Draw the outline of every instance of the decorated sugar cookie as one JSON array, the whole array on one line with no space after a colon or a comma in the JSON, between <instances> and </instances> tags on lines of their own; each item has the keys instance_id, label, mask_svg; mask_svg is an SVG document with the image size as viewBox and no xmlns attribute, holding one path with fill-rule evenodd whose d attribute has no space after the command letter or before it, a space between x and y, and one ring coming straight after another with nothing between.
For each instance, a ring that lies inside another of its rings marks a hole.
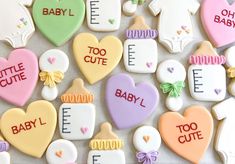
<instances>
[{"instance_id":1,"label":"decorated sugar cookie","mask_svg":"<svg viewBox=\"0 0 235 164\"><path fill-rule=\"evenodd\" d=\"M31 96L37 83L38 79L38 60L36 55L32 52L26 49L18 49L13 51L12 51L8 57L8 59L2 58L0 58L0 98L7 101L8 102L18 106L23 106L28 100Z\"/></svg>"},{"instance_id":2,"label":"decorated sugar cookie","mask_svg":"<svg viewBox=\"0 0 235 164\"><path fill-rule=\"evenodd\" d=\"M89 151L88 157L87 164L101 163L102 164L125 164L125 156L123 151L121 150L124 144L122 140L119 139L117 135L112 132L112 125L107 122L105 123L103 123L100 128L100 132L91 140L89 146L92 150Z\"/></svg>"},{"instance_id":3,"label":"decorated sugar cookie","mask_svg":"<svg viewBox=\"0 0 235 164\"><path fill-rule=\"evenodd\" d=\"M156 73L158 81L160 82L160 87L163 93L168 94L168 96L166 99L166 103L165 101L166 106L169 110L176 111L180 110L183 104L183 101L181 95L182 91L185 86L185 81L184 83L186 76L186 72L184 67L182 64L175 60L166 60L160 63Z\"/></svg>"},{"instance_id":4,"label":"decorated sugar cookie","mask_svg":"<svg viewBox=\"0 0 235 164\"><path fill-rule=\"evenodd\" d=\"M205 153L210 143L212 137L213 131L213 120L211 115L205 107L201 106L192 106L187 108L183 116L176 112L168 112L162 115L159 120L158 124L158 128L162 138L166 145L176 153L186 159L193 163L199 163L201 159Z\"/></svg>"},{"instance_id":5,"label":"decorated sugar cookie","mask_svg":"<svg viewBox=\"0 0 235 164\"><path fill-rule=\"evenodd\" d=\"M41 158L43 154L50 142L53 136L56 127L57 119L57 115L56 110L52 104L46 101L40 100L41 101L36 101L30 104L25 112L23 109L17 108L10 109L5 112L1 117L0 124L0 128L3 135L9 143L22 152L26 154L34 157Z\"/></svg>"},{"instance_id":6,"label":"decorated sugar cookie","mask_svg":"<svg viewBox=\"0 0 235 164\"><path fill-rule=\"evenodd\" d=\"M94 31L114 31L119 29L121 20L121 1L119 0L114 0L110 1L104 0L87 0L86 3L86 11L87 23L89 28Z\"/></svg>"},{"instance_id":7,"label":"decorated sugar cookie","mask_svg":"<svg viewBox=\"0 0 235 164\"><path fill-rule=\"evenodd\" d=\"M41 71L39 75L40 76L40 80L44 82L44 86L41 93L42 97L46 100L50 101L55 100L58 95L58 90L56 86L59 83L61 83L64 77L64 73L68 70L69 64L69 60L66 54L62 51L56 49L52 49L47 51L42 55L41 56L39 60L39 66Z\"/></svg>"},{"instance_id":8,"label":"decorated sugar cookie","mask_svg":"<svg viewBox=\"0 0 235 164\"><path fill-rule=\"evenodd\" d=\"M235 142L234 140L235 134L234 130L235 126L235 119L234 121L235 114L234 107L235 103L235 99L234 98L230 98L216 105L212 108L212 114L213 112L215 118L220 121L218 128L217 133L215 144L215 148L216 150L219 154L224 164L231 164L235 163Z\"/></svg>"},{"instance_id":9,"label":"decorated sugar cookie","mask_svg":"<svg viewBox=\"0 0 235 164\"><path fill-rule=\"evenodd\" d=\"M95 106L92 104L94 97L84 86L84 83L82 79L78 78L73 81L73 82L72 86L66 91L66 93L61 96L61 101L64 103L60 106L59 113L59 127L62 138L70 140L77 140L90 139L93 135L94 128L95 124Z\"/></svg>"},{"instance_id":10,"label":"decorated sugar cookie","mask_svg":"<svg viewBox=\"0 0 235 164\"><path fill-rule=\"evenodd\" d=\"M33 7L33 16L35 23L44 36L54 44L57 46L59 46L67 42L80 27L82 25L85 15L85 5L83 1L84 0L35 0Z\"/></svg>"},{"instance_id":11,"label":"decorated sugar cookie","mask_svg":"<svg viewBox=\"0 0 235 164\"><path fill-rule=\"evenodd\" d=\"M201 10L201 20L204 28L208 36L215 47L221 47L229 44L235 42L235 29L234 31L235 25L235 4L233 3L231 4L229 3L234 1L220 0L204 0L202 1Z\"/></svg>"},{"instance_id":12,"label":"decorated sugar cookie","mask_svg":"<svg viewBox=\"0 0 235 164\"><path fill-rule=\"evenodd\" d=\"M34 33L35 29L33 21L29 12L25 6L29 6L32 2L33 0L24 1L20 0L0 0L0 10L2 14L0 16L0 25L1 23L0 30L0 40L2 40L6 41L14 48L16 48L25 47L28 41L32 35Z\"/></svg>"},{"instance_id":13,"label":"decorated sugar cookie","mask_svg":"<svg viewBox=\"0 0 235 164\"><path fill-rule=\"evenodd\" d=\"M104 38L99 42L95 36L91 34L87 33L81 33L74 39L73 48L75 58L80 69L90 84L93 84L100 80L110 73L118 64L121 59L123 50L122 42L117 38L113 36L107 36Z\"/></svg>"},{"instance_id":14,"label":"decorated sugar cookie","mask_svg":"<svg viewBox=\"0 0 235 164\"><path fill-rule=\"evenodd\" d=\"M141 73L154 73L156 70L158 59L158 53L157 44L155 40L152 40L157 36L157 32L156 30L152 30L145 24L144 19L143 17L139 16L135 18L135 20L134 24L126 31L126 35L128 39L124 42L124 56L123 56L126 69L130 72Z\"/></svg>"},{"instance_id":15,"label":"decorated sugar cookie","mask_svg":"<svg viewBox=\"0 0 235 164\"><path fill-rule=\"evenodd\" d=\"M144 82L137 84L136 85L134 81L129 75L125 74L117 74L108 79L106 87L105 100L110 114L113 121L117 128L122 129L130 128L141 123L149 117L157 107L159 100L159 94L157 88L152 85L148 83Z\"/></svg>"},{"instance_id":16,"label":"decorated sugar cookie","mask_svg":"<svg viewBox=\"0 0 235 164\"><path fill-rule=\"evenodd\" d=\"M230 84L228 86L228 90L231 95L235 96L235 46L234 46L230 48L225 51L226 63L227 68L228 66L227 71L227 75L231 80Z\"/></svg>"},{"instance_id":17,"label":"decorated sugar cookie","mask_svg":"<svg viewBox=\"0 0 235 164\"><path fill-rule=\"evenodd\" d=\"M67 140L62 139L58 139L58 140L52 142L49 146L46 153L46 157L48 164L75 164L75 162L77 158L77 149L73 143Z\"/></svg>"},{"instance_id":18,"label":"decorated sugar cookie","mask_svg":"<svg viewBox=\"0 0 235 164\"><path fill-rule=\"evenodd\" d=\"M10 164L10 154L7 152L9 148L9 143L5 141L4 140L0 134L0 160L1 164Z\"/></svg>"},{"instance_id":19,"label":"decorated sugar cookie","mask_svg":"<svg viewBox=\"0 0 235 164\"><path fill-rule=\"evenodd\" d=\"M159 133L154 127L150 126L141 126L143 127L139 127L135 132L133 138L133 143L138 152L136 154L137 161L144 164L151 164L156 163L157 159L159 155L158 150L161 144L161 138Z\"/></svg>"},{"instance_id":20,"label":"decorated sugar cookie","mask_svg":"<svg viewBox=\"0 0 235 164\"><path fill-rule=\"evenodd\" d=\"M158 26L159 32L159 41L172 53L178 53L182 52L187 45L193 40L194 40L192 23L191 20L191 15L196 13L200 5L197 1L198 0L181 0L179 4L179 0L153 0L150 4L149 6L150 10L154 16L160 14L159 27ZM173 18L170 20L169 22L169 18Z\"/></svg>"},{"instance_id":21,"label":"decorated sugar cookie","mask_svg":"<svg viewBox=\"0 0 235 164\"><path fill-rule=\"evenodd\" d=\"M199 48L190 56L189 63L191 64L188 70L188 75L189 89L192 97L197 100L202 101L220 101L224 99L226 94L226 72L223 66L221 65L226 62L226 58L225 57L221 55L219 56L212 46L209 41L205 41L203 42L202 42Z\"/></svg>"},{"instance_id":22,"label":"decorated sugar cookie","mask_svg":"<svg viewBox=\"0 0 235 164\"><path fill-rule=\"evenodd\" d=\"M123 5L122 9L123 9L124 14L128 16L134 15L137 9L138 5L142 5L145 1L146 0L127 0Z\"/></svg>"}]
</instances>

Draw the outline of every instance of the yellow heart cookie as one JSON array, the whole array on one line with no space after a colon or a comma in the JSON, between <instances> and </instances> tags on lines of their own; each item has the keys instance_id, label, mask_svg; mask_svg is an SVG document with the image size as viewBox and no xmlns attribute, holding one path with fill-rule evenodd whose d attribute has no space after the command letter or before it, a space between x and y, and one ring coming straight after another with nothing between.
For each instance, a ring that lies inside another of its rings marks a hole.
<instances>
[{"instance_id":1,"label":"yellow heart cookie","mask_svg":"<svg viewBox=\"0 0 235 164\"><path fill-rule=\"evenodd\" d=\"M56 127L57 119L57 114L55 109L53 105L46 101L40 100L42 101L36 101L30 104L27 109L26 114L22 109L18 108L14 108L7 111L3 114L0 121L0 125L2 133L5 138L9 142L18 149L26 154L36 157L40 158L43 154L51 140L53 136Z\"/></svg>"},{"instance_id":2,"label":"yellow heart cookie","mask_svg":"<svg viewBox=\"0 0 235 164\"><path fill-rule=\"evenodd\" d=\"M118 64L122 56L123 48L121 41L117 38L113 36L108 36L104 38L99 42L95 36L91 34L87 33L80 33L74 40L73 47L74 55L79 66L82 72L90 84L92 84L100 80L110 73Z\"/></svg>"}]
</instances>

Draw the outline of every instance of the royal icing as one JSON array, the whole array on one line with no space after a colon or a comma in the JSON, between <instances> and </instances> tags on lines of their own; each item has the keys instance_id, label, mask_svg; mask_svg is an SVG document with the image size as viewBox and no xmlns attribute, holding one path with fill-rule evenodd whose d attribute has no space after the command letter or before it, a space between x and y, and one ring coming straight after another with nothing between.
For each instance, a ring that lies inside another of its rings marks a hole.
<instances>
[{"instance_id":1,"label":"royal icing","mask_svg":"<svg viewBox=\"0 0 235 164\"><path fill-rule=\"evenodd\" d=\"M93 84L100 80L110 73L118 64L121 59L123 50L122 42L117 38L113 36L107 36L104 38L99 42L95 36L91 34L87 33L81 33L74 39L73 48L75 58L80 69L90 84Z\"/></svg>"},{"instance_id":2,"label":"royal icing","mask_svg":"<svg viewBox=\"0 0 235 164\"><path fill-rule=\"evenodd\" d=\"M85 15L85 5L83 1L84 0L35 0L33 7L33 14L34 20L36 24L39 29L51 42L57 46L59 46L67 42L80 27L82 25Z\"/></svg>"},{"instance_id":3,"label":"royal icing","mask_svg":"<svg viewBox=\"0 0 235 164\"><path fill-rule=\"evenodd\" d=\"M213 120L211 115L205 107L199 106L192 106L187 108L183 116L176 112L168 112L162 115L159 120L158 124L158 128L162 138L166 145L179 155L192 162L193 163L199 163L205 152L211 140L213 132Z\"/></svg>"},{"instance_id":4,"label":"royal icing","mask_svg":"<svg viewBox=\"0 0 235 164\"><path fill-rule=\"evenodd\" d=\"M226 62L227 68L228 66L227 71L227 75L231 80L230 84L228 86L228 90L231 95L235 96L235 79L234 81L235 77L235 46L234 46L230 48L225 51Z\"/></svg>"},{"instance_id":5,"label":"royal icing","mask_svg":"<svg viewBox=\"0 0 235 164\"><path fill-rule=\"evenodd\" d=\"M7 152L0 152L0 158L1 164L10 164L11 163L10 160L10 154Z\"/></svg>"},{"instance_id":6,"label":"royal icing","mask_svg":"<svg viewBox=\"0 0 235 164\"><path fill-rule=\"evenodd\" d=\"M78 78L73 81L73 85L66 92L66 93L61 96L61 99L63 103L60 107L59 112L59 127L62 138L70 140L77 140L90 139L93 135L94 128L95 124L95 106L92 104L94 97L85 87L84 89L84 83L82 79Z\"/></svg>"},{"instance_id":7,"label":"royal icing","mask_svg":"<svg viewBox=\"0 0 235 164\"><path fill-rule=\"evenodd\" d=\"M56 86L59 83L61 83L64 77L64 73L68 70L69 64L69 60L67 56L63 51L55 49L52 49L47 51L40 56L39 62L39 66L41 71L39 74L40 80L44 82L44 86L41 93L42 97L46 100L50 101L55 100L58 95L58 90Z\"/></svg>"},{"instance_id":8,"label":"royal icing","mask_svg":"<svg viewBox=\"0 0 235 164\"><path fill-rule=\"evenodd\" d=\"M121 164L125 164L125 157L124 152L120 149L122 148L124 144L122 140L119 139L117 135L112 132L112 125L107 122L105 123L103 123L100 128L100 132L91 140L89 146L92 150L89 151L88 156L87 164L92 164L99 163L106 164L104 163Z\"/></svg>"},{"instance_id":9,"label":"royal icing","mask_svg":"<svg viewBox=\"0 0 235 164\"><path fill-rule=\"evenodd\" d=\"M160 82L160 87L163 93L168 94L168 96L166 99L166 103L165 101L166 106L169 110L176 111L180 110L183 104L183 101L181 97L182 91L185 86L185 81L184 83L186 76L186 72L184 66L179 62L175 60L166 60L162 62L159 65L156 73L158 81Z\"/></svg>"},{"instance_id":10,"label":"royal icing","mask_svg":"<svg viewBox=\"0 0 235 164\"><path fill-rule=\"evenodd\" d=\"M150 116L156 108L158 104L159 100L159 94L157 88L150 84L143 82L136 85L134 81L131 77L126 74L117 74L108 79L105 96L106 103L110 114L113 121L117 127L117 128L122 129L130 128L142 122Z\"/></svg>"},{"instance_id":11,"label":"royal icing","mask_svg":"<svg viewBox=\"0 0 235 164\"><path fill-rule=\"evenodd\" d=\"M157 44L155 40L153 39L157 36L157 32L156 30L152 30L145 24L144 19L143 17L139 16L134 19L135 20L134 24L126 31L126 35L128 39L124 42L124 64L126 68L129 72L142 73L154 73L156 70L158 59L158 53Z\"/></svg>"},{"instance_id":12,"label":"royal icing","mask_svg":"<svg viewBox=\"0 0 235 164\"><path fill-rule=\"evenodd\" d=\"M223 56L219 56L212 46L209 41L203 41L200 46L193 55L192 54L189 61L191 65L188 70L188 77L190 94L194 99L202 101L220 101L224 99L226 94L226 72L223 66L222 66L226 61L225 57Z\"/></svg>"},{"instance_id":13,"label":"royal icing","mask_svg":"<svg viewBox=\"0 0 235 164\"><path fill-rule=\"evenodd\" d=\"M159 32L159 41L172 53L178 53L182 52L185 47L186 46L194 39L193 36L193 31L191 19L191 14L195 14L197 11L200 5L197 1L198 0L182 0L180 4L178 0L153 0L150 4L149 6L150 10L154 16L158 15L160 12L159 28L158 26ZM173 18L170 20L169 22L169 18Z\"/></svg>"},{"instance_id":14,"label":"royal icing","mask_svg":"<svg viewBox=\"0 0 235 164\"><path fill-rule=\"evenodd\" d=\"M19 49L12 51L9 56L8 59L2 58L0 58L0 98L7 101L8 102L18 106L23 106L28 100L31 96L37 83L38 79L38 60L36 55L32 52L26 49Z\"/></svg>"},{"instance_id":15,"label":"royal icing","mask_svg":"<svg viewBox=\"0 0 235 164\"><path fill-rule=\"evenodd\" d=\"M122 8L125 15L130 16L134 15L137 9L138 4L139 5L141 5L146 1L144 0L127 0L123 5L123 7Z\"/></svg>"}]
</instances>

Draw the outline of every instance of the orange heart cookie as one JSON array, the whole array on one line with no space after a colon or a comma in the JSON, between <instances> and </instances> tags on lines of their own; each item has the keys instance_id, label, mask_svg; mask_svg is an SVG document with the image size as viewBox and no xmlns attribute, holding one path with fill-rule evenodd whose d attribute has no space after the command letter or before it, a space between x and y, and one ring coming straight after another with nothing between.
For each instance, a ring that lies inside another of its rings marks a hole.
<instances>
[{"instance_id":1,"label":"orange heart cookie","mask_svg":"<svg viewBox=\"0 0 235 164\"><path fill-rule=\"evenodd\" d=\"M39 158L42 156L48 145L50 143L55 131L57 119L57 114L55 109L53 105L46 101L40 100L42 101L36 101L30 104L27 109L26 114L22 109L18 108L14 108L7 111L2 115L0 122L0 128L5 138L9 142L18 149L26 154Z\"/></svg>"},{"instance_id":2,"label":"orange heart cookie","mask_svg":"<svg viewBox=\"0 0 235 164\"><path fill-rule=\"evenodd\" d=\"M183 116L176 112L168 112L164 114L160 117L159 124L159 130L162 138L166 144L168 146L175 152L179 155L190 161L194 163L199 163L199 162L206 150L211 140L212 135L213 131L213 120L211 115L205 107L199 106L192 106L185 110L184 116Z\"/></svg>"}]
</instances>

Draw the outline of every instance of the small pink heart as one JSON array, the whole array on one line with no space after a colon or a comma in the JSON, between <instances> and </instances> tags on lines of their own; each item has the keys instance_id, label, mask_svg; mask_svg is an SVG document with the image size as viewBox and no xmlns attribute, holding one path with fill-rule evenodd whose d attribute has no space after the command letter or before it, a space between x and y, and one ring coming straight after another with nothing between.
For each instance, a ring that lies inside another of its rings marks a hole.
<instances>
[{"instance_id":1,"label":"small pink heart","mask_svg":"<svg viewBox=\"0 0 235 164\"><path fill-rule=\"evenodd\" d=\"M81 129L80 129L83 134L86 134L88 132L88 128L86 127L81 127Z\"/></svg>"},{"instance_id":2,"label":"small pink heart","mask_svg":"<svg viewBox=\"0 0 235 164\"><path fill-rule=\"evenodd\" d=\"M148 68L152 67L153 63L151 62L147 62L146 65Z\"/></svg>"},{"instance_id":3,"label":"small pink heart","mask_svg":"<svg viewBox=\"0 0 235 164\"><path fill-rule=\"evenodd\" d=\"M56 60L56 58L54 57L50 57L49 56L48 61L50 64L54 64Z\"/></svg>"}]
</instances>

